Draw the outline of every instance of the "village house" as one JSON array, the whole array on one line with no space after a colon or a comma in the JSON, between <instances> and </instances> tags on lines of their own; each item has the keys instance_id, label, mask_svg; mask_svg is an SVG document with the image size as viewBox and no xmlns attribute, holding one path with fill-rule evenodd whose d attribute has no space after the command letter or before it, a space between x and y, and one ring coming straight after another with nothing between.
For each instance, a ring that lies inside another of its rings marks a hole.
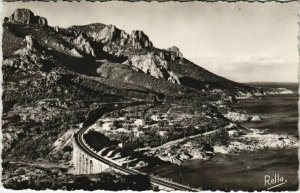
<instances>
[{"instance_id":1,"label":"village house","mask_svg":"<svg viewBox=\"0 0 300 193\"><path fill-rule=\"evenodd\" d=\"M111 122L106 122L108 123L104 123L102 126L102 129L106 131L109 131L115 129L115 127L113 123Z\"/></svg>"},{"instance_id":2,"label":"village house","mask_svg":"<svg viewBox=\"0 0 300 193\"><path fill-rule=\"evenodd\" d=\"M134 132L134 137L138 137L139 138L144 136L145 134L145 132L143 131L136 131L138 132Z\"/></svg>"},{"instance_id":3,"label":"village house","mask_svg":"<svg viewBox=\"0 0 300 193\"><path fill-rule=\"evenodd\" d=\"M136 119L134 123L136 126L144 126L145 124L145 120L143 119Z\"/></svg>"},{"instance_id":4,"label":"village house","mask_svg":"<svg viewBox=\"0 0 300 193\"><path fill-rule=\"evenodd\" d=\"M152 115L150 118L154 121L160 121L161 120L160 116L156 115Z\"/></svg>"},{"instance_id":5,"label":"village house","mask_svg":"<svg viewBox=\"0 0 300 193\"><path fill-rule=\"evenodd\" d=\"M158 133L159 135L163 137L167 135L168 133L169 132L160 130Z\"/></svg>"}]
</instances>

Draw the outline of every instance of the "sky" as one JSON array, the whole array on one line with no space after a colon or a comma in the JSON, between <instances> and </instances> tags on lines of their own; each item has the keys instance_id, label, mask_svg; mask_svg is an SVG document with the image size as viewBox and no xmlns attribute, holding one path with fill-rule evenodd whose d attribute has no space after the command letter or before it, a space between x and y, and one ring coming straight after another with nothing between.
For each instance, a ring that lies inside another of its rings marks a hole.
<instances>
[{"instance_id":1,"label":"sky","mask_svg":"<svg viewBox=\"0 0 300 193\"><path fill-rule=\"evenodd\" d=\"M178 47L186 58L214 73L239 82L263 81L280 82L297 82L299 57L298 50L298 18L297 11L299 7L297 2L285 3L256 3L238 2L234 3L220 2L215 3L199 2L188 2L184 3L174 2L161 3L157 2L141 2L135 3L115 1L111 2L4 2L2 16L10 16L16 8L28 8L36 14L47 18L49 25L54 26L67 27L73 25L82 25L92 23L112 24L129 33L137 29L145 32L156 47L165 49L174 45Z\"/></svg>"}]
</instances>

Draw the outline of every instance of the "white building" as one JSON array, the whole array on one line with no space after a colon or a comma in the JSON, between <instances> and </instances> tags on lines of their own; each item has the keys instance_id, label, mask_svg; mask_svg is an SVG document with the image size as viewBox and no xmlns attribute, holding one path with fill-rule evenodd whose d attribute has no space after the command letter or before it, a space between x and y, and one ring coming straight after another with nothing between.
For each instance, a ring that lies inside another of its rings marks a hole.
<instances>
[{"instance_id":1,"label":"white building","mask_svg":"<svg viewBox=\"0 0 300 193\"><path fill-rule=\"evenodd\" d=\"M122 133L129 133L130 131L124 128L119 128L115 131Z\"/></svg>"},{"instance_id":2,"label":"white building","mask_svg":"<svg viewBox=\"0 0 300 193\"><path fill-rule=\"evenodd\" d=\"M163 137L164 136L169 132L165 131L159 131L159 133L158 131L159 135Z\"/></svg>"},{"instance_id":3,"label":"white building","mask_svg":"<svg viewBox=\"0 0 300 193\"><path fill-rule=\"evenodd\" d=\"M134 123L136 126L144 126L145 124L145 120L143 119L136 119Z\"/></svg>"},{"instance_id":4,"label":"white building","mask_svg":"<svg viewBox=\"0 0 300 193\"><path fill-rule=\"evenodd\" d=\"M137 138L144 136L145 134L145 132L143 131L136 131L138 132L134 132L134 137L139 137Z\"/></svg>"},{"instance_id":5,"label":"white building","mask_svg":"<svg viewBox=\"0 0 300 193\"><path fill-rule=\"evenodd\" d=\"M104 123L102 126L102 129L106 131L109 131L115 129L114 126L112 122L106 122L108 123Z\"/></svg>"},{"instance_id":6,"label":"white building","mask_svg":"<svg viewBox=\"0 0 300 193\"><path fill-rule=\"evenodd\" d=\"M153 115L149 118L151 118L151 120L155 121L159 121L160 119L161 118L157 115Z\"/></svg>"}]
</instances>

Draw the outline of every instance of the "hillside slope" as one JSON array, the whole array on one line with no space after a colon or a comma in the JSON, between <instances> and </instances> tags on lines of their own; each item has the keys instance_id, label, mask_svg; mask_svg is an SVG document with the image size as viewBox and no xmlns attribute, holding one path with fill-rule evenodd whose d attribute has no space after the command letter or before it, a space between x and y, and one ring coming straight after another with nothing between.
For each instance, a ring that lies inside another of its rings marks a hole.
<instances>
[{"instance_id":1,"label":"hillside slope","mask_svg":"<svg viewBox=\"0 0 300 193\"><path fill-rule=\"evenodd\" d=\"M26 45L25 37L30 35L34 43L33 48L37 53L42 53L52 59L51 66L56 66L73 71L80 74L104 78L107 85L114 87L117 85L120 87L136 90L137 85L141 88L163 94L193 92L216 89L220 89L233 91L242 90L251 90L251 87L228 80L208 71L184 58L178 47L174 47L166 49L161 49L154 47L148 36L143 31L133 31L129 34L113 25L106 25L98 23L81 26L74 26L67 28L54 27L43 25L22 23L23 21L8 20L4 25L3 52L5 60L12 60L18 49L22 49ZM135 77L131 81L105 77L101 77L106 74L101 71L105 68L100 66L105 65L110 62L109 68L112 73L119 72L111 77L118 77L118 73L126 73L128 77ZM19 66L10 61L11 66ZM160 85L170 85L160 88ZM169 82L177 85L172 85L165 82ZM161 83L157 84L156 78ZM177 88L176 92L173 88Z\"/></svg>"}]
</instances>

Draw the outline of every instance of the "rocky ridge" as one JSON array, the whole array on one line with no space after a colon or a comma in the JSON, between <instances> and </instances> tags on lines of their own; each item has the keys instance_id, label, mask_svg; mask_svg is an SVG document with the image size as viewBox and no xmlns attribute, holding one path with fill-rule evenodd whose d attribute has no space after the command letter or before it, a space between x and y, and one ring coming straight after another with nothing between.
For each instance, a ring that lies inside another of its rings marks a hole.
<instances>
[{"instance_id":1,"label":"rocky ridge","mask_svg":"<svg viewBox=\"0 0 300 193\"><path fill-rule=\"evenodd\" d=\"M134 30L129 34L113 25L106 25L98 23L80 26L72 26L68 28L63 28L47 26L47 21L36 15L27 9L17 9L9 18L6 22L5 28L8 28L13 34L16 29L19 30L17 36L27 36L30 30L35 33L31 34L31 39L35 41L51 56L53 51L66 55L71 58L62 57L69 61L62 62L60 55L57 60L64 64L68 68L75 69L80 73L89 71L90 74L96 75L101 64L106 62L130 65L132 69L144 74L143 76L151 76L157 79L197 90L217 88L226 89L249 89L245 86L225 79L207 71L185 59L182 53L176 46L166 49L159 49L155 47L147 35L142 31L138 30ZM89 65L89 70L85 67L75 64L83 62L73 59L73 57L88 61ZM28 25L26 31L22 31L23 26L15 26L15 22ZM40 25L46 26L48 28L37 28L35 32L30 29ZM124 81L122 84L128 85L128 82Z\"/></svg>"},{"instance_id":2,"label":"rocky ridge","mask_svg":"<svg viewBox=\"0 0 300 193\"><path fill-rule=\"evenodd\" d=\"M76 37L76 38L72 40L70 38L69 42L71 42L76 45L77 48L88 55L95 57L96 57L94 49L92 48L90 43L89 42L83 35L84 34L81 34Z\"/></svg>"}]
</instances>

